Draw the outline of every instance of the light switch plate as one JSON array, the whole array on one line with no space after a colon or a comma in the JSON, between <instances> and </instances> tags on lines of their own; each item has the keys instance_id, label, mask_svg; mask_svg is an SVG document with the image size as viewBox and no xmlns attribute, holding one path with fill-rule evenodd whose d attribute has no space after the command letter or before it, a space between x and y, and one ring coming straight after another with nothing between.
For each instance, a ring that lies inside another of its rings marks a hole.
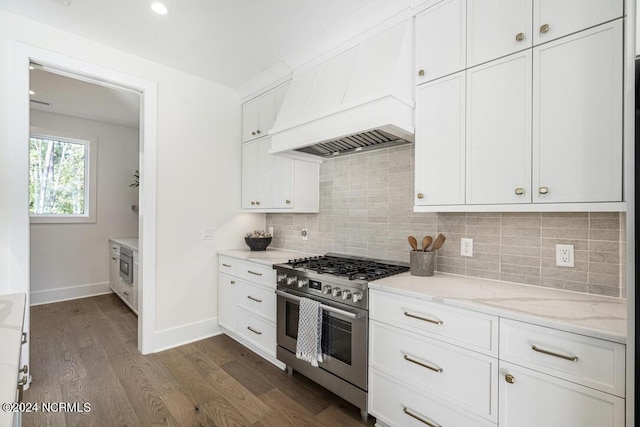
<instances>
[{"instance_id":1,"label":"light switch plate","mask_svg":"<svg viewBox=\"0 0 640 427\"><path fill-rule=\"evenodd\" d=\"M213 228L203 228L202 231L202 239L205 240L214 240L215 238L215 229Z\"/></svg>"}]
</instances>

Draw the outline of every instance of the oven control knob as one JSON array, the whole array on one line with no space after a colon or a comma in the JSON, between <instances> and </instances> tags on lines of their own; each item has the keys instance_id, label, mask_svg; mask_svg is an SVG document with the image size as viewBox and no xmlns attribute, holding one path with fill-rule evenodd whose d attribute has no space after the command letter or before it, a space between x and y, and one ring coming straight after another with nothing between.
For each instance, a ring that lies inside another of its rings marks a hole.
<instances>
[{"instance_id":1,"label":"oven control knob","mask_svg":"<svg viewBox=\"0 0 640 427\"><path fill-rule=\"evenodd\" d=\"M297 284L298 288L301 288L308 285L308 279L304 278L306 279L298 279Z\"/></svg>"},{"instance_id":2,"label":"oven control knob","mask_svg":"<svg viewBox=\"0 0 640 427\"><path fill-rule=\"evenodd\" d=\"M331 286L327 285L325 285L324 287L323 285L322 292L325 296L326 295L330 294L332 291L332 290Z\"/></svg>"},{"instance_id":3,"label":"oven control knob","mask_svg":"<svg viewBox=\"0 0 640 427\"><path fill-rule=\"evenodd\" d=\"M347 300L351 298L351 292L348 290L344 290L342 293L342 298L343 300Z\"/></svg>"},{"instance_id":4,"label":"oven control knob","mask_svg":"<svg viewBox=\"0 0 640 427\"><path fill-rule=\"evenodd\" d=\"M277 282L278 284L283 283L286 281L287 275L283 273L279 273L278 275L277 273Z\"/></svg>"},{"instance_id":5,"label":"oven control knob","mask_svg":"<svg viewBox=\"0 0 640 427\"><path fill-rule=\"evenodd\" d=\"M352 299L353 303L356 303L362 300L363 298L363 294L360 292L356 292L352 295Z\"/></svg>"},{"instance_id":6,"label":"oven control knob","mask_svg":"<svg viewBox=\"0 0 640 427\"><path fill-rule=\"evenodd\" d=\"M342 293L341 289L339 288L333 288L332 293L333 297L339 297Z\"/></svg>"},{"instance_id":7,"label":"oven control knob","mask_svg":"<svg viewBox=\"0 0 640 427\"><path fill-rule=\"evenodd\" d=\"M287 276L287 284L288 286L292 286L296 284L297 282L297 276Z\"/></svg>"}]
</instances>

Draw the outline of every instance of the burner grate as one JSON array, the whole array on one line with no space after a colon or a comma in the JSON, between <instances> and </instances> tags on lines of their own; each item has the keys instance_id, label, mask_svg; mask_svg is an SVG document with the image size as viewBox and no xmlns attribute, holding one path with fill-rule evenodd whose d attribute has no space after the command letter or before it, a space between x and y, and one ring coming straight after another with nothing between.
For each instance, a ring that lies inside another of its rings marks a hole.
<instances>
[{"instance_id":1,"label":"burner grate","mask_svg":"<svg viewBox=\"0 0 640 427\"><path fill-rule=\"evenodd\" d=\"M287 264L294 268L300 268L318 273L344 277L350 280L363 280L370 281L401 273L410 270L405 266L384 263L372 260L340 257L326 255L307 258L290 260Z\"/></svg>"}]
</instances>

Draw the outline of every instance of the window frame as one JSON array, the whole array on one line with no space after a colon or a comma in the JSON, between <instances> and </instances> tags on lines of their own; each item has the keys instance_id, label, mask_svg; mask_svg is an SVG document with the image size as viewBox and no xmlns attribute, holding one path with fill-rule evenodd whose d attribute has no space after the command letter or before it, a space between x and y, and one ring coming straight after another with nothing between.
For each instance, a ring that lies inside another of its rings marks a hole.
<instances>
[{"instance_id":1,"label":"window frame","mask_svg":"<svg viewBox=\"0 0 640 427\"><path fill-rule=\"evenodd\" d=\"M31 138L40 138L85 145L87 153L85 157L85 196L84 200L85 204L84 214L77 215L75 214L68 215L62 214L34 214L29 211L30 223L35 224L48 224L97 223L97 137L93 136L80 134L76 132L38 127L30 127L29 146L28 152L31 152L30 142Z\"/></svg>"}]
</instances>

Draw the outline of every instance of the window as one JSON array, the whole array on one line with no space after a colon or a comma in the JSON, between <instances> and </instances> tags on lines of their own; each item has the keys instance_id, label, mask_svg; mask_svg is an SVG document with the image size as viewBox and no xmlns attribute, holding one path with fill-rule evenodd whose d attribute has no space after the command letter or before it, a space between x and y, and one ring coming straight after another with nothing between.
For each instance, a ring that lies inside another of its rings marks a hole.
<instances>
[{"instance_id":1,"label":"window","mask_svg":"<svg viewBox=\"0 0 640 427\"><path fill-rule=\"evenodd\" d=\"M96 222L95 184L96 167L95 138L80 137L64 132L33 128L29 143L29 210L32 223Z\"/></svg>"}]
</instances>

